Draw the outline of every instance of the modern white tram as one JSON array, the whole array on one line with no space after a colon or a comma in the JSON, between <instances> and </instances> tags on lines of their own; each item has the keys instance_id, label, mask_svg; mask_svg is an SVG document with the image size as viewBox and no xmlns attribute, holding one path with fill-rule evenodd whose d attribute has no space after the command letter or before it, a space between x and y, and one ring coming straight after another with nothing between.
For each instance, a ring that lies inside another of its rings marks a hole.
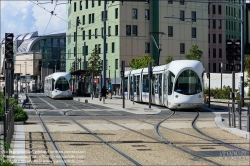
<instances>
[{"instance_id":1,"label":"modern white tram","mask_svg":"<svg viewBox=\"0 0 250 166\"><path fill-rule=\"evenodd\" d=\"M71 77L70 73L64 72L57 72L55 73L54 73L45 77L44 86L44 92L46 96L53 98L72 98L72 94L70 88L70 83L69 81Z\"/></svg>"},{"instance_id":2,"label":"modern white tram","mask_svg":"<svg viewBox=\"0 0 250 166\"><path fill-rule=\"evenodd\" d=\"M165 106L169 108L178 110L183 109L190 109L201 108L203 105L203 88L204 90L203 81L204 67L200 61L192 60L177 60L169 63L169 64L158 66L153 67L153 76L151 84L152 100L152 104ZM125 77L124 84L125 88L124 92L127 99L133 99L134 96L134 102L149 102L149 89L148 68L144 68L142 69L138 69L125 72ZM134 76L134 81L132 80Z\"/></svg>"}]
</instances>

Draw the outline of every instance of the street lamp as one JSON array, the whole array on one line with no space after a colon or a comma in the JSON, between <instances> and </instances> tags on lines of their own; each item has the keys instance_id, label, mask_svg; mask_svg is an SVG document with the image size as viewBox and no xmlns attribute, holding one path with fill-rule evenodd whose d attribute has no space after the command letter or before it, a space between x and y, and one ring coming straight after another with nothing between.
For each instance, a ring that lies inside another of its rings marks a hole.
<instances>
[{"instance_id":1,"label":"street lamp","mask_svg":"<svg viewBox=\"0 0 250 166\"><path fill-rule=\"evenodd\" d=\"M223 63L221 61L220 65L221 69L221 91L222 89L222 75Z\"/></svg>"}]
</instances>

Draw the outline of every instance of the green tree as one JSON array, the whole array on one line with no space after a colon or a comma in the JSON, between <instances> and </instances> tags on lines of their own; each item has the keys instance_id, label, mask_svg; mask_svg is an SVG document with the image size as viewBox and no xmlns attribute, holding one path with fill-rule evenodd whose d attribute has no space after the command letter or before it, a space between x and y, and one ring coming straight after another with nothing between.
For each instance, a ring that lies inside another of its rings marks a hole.
<instances>
[{"instance_id":1,"label":"green tree","mask_svg":"<svg viewBox=\"0 0 250 166\"><path fill-rule=\"evenodd\" d=\"M88 59L87 68L87 75L91 75L93 72L94 76L99 76L101 74L102 70L102 61L100 55L99 57L99 52L97 48L96 48L94 49L93 50L93 51L91 55Z\"/></svg>"},{"instance_id":2,"label":"green tree","mask_svg":"<svg viewBox=\"0 0 250 166\"><path fill-rule=\"evenodd\" d=\"M192 46L190 50L190 53L186 55L186 59L191 60L196 60L200 61L201 57L202 57L203 51L199 49L198 44L197 46L196 44Z\"/></svg>"},{"instance_id":3,"label":"green tree","mask_svg":"<svg viewBox=\"0 0 250 166\"><path fill-rule=\"evenodd\" d=\"M169 55L168 57L167 55L166 64L167 64L173 61L174 59L173 60L173 55Z\"/></svg>"},{"instance_id":4,"label":"green tree","mask_svg":"<svg viewBox=\"0 0 250 166\"><path fill-rule=\"evenodd\" d=\"M152 65L155 65L155 63L153 59L146 54L145 54L141 57L135 58L130 60L129 65L132 69L137 69L144 68L148 67L148 62L152 62Z\"/></svg>"}]
</instances>

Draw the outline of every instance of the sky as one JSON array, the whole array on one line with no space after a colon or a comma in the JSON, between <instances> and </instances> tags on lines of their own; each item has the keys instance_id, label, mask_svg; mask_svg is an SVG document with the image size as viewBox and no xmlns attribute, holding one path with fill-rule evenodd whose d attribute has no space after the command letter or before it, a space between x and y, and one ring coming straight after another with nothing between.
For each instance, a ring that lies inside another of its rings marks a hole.
<instances>
[{"instance_id":1,"label":"sky","mask_svg":"<svg viewBox=\"0 0 250 166\"><path fill-rule=\"evenodd\" d=\"M38 31L39 36L40 35L56 33L61 33L66 32L66 25L67 27L66 18L66 4L61 4L69 2L67 0L54 0L52 5L51 0L47 1L48 0L28 0L24 1L18 0L0 0L1 6L1 34L0 38L3 40L5 33L13 33L16 35L33 32ZM54 11L55 16L54 14L51 18L51 11Z\"/></svg>"}]
</instances>

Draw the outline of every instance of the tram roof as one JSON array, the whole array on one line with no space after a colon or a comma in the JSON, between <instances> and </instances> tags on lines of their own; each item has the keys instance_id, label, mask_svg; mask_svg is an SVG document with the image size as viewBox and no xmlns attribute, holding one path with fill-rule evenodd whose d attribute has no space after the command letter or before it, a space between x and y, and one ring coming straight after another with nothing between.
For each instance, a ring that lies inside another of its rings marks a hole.
<instances>
[{"instance_id":1,"label":"tram roof","mask_svg":"<svg viewBox=\"0 0 250 166\"><path fill-rule=\"evenodd\" d=\"M71 76L70 73L66 72L58 72L51 74L45 77L45 79L49 79L52 78L56 80L60 77L62 77L62 76L66 78L68 80L69 80Z\"/></svg>"}]
</instances>

